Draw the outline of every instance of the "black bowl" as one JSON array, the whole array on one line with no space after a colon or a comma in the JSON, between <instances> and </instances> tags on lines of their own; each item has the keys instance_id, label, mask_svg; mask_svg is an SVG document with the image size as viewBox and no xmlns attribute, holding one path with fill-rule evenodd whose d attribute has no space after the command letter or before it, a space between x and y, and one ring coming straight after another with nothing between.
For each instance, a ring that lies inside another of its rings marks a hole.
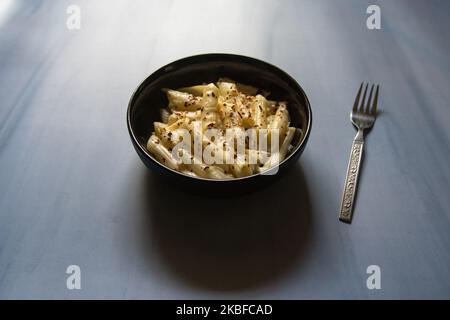
<instances>
[{"instance_id":1,"label":"black bowl","mask_svg":"<svg viewBox=\"0 0 450 320\"><path fill-rule=\"evenodd\" d=\"M152 74L140 84L130 99L127 112L127 123L132 142L139 156L147 167L154 170L170 180L174 185L184 187L188 190L205 194L234 194L252 191L269 183L286 172L289 167L298 160L306 145L310 133L312 117L310 104L305 93L297 82L285 72L270 64L253 58L238 55L226 54L203 54L180 59L161 68ZM292 126L302 129L304 135L295 137L293 141L294 148L280 164L278 172L273 175L256 174L247 177L225 180L213 180L191 177L170 169L159 162L146 150L146 143L153 130L153 121L160 121L160 108L167 107L168 103L166 96L160 89L165 88L177 88L212 82L216 82L220 77L227 77L244 84L248 84L261 89L270 91L269 99L287 101Z\"/></svg>"}]
</instances>

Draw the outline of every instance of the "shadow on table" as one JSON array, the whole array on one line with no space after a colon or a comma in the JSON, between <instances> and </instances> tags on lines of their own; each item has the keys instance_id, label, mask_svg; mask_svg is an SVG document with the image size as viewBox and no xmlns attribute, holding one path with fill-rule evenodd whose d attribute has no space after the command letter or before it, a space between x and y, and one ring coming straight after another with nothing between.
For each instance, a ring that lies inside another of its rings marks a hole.
<instances>
[{"instance_id":1,"label":"shadow on table","mask_svg":"<svg viewBox=\"0 0 450 320\"><path fill-rule=\"evenodd\" d=\"M148 216L145 221L144 232L148 236L144 245L153 255L156 250L162 261L172 273L194 286L219 291L232 291L246 289L266 284L287 272L291 266L300 267L301 260L308 248L312 219L312 210L310 204L308 190L300 167L295 167L271 185L259 191L246 195L230 198L211 198L188 194L168 184L150 172L144 176L144 183Z\"/></svg>"}]
</instances>

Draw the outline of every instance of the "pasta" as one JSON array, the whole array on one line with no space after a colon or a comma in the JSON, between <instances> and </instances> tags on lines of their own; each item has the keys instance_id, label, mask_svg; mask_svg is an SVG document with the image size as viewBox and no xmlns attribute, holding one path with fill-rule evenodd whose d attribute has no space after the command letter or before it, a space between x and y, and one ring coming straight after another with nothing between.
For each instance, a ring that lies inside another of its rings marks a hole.
<instances>
[{"instance_id":1,"label":"pasta","mask_svg":"<svg viewBox=\"0 0 450 320\"><path fill-rule=\"evenodd\" d=\"M168 98L168 108L161 109L161 122L154 122L154 130L147 143L147 149L158 161L170 168L189 176L210 179L232 179L262 173L279 164L293 148L292 141L298 129L290 126L290 118L286 102L280 101L271 101L266 98L269 93L261 91L254 87L241 84L223 77L218 82L177 89L163 89Z\"/></svg>"}]
</instances>

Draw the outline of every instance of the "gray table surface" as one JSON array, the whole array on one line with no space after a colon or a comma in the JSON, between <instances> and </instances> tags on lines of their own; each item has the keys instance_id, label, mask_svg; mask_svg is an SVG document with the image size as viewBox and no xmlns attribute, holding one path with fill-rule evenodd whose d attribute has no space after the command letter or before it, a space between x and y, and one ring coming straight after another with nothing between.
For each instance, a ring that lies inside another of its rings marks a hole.
<instances>
[{"instance_id":1,"label":"gray table surface","mask_svg":"<svg viewBox=\"0 0 450 320\"><path fill-rule=\"evenodd\" d=\"M450 298L450 32L450 1L236 1L79 1L3 1L0 7L0 298L292 298ZM130 95L139 82L159 67L181 57L208 52L226 52L248 55L273 63L291 74L303 86L311 101L314 119L312 133L305 152L290 174L262 191L236 198L220 199L193 197L157 180L140 161L131 145L124 116ZM361 80L381 83L380 116L368 137L353 225L339 223L337 217L350 147L355 133L349 121L349 112ZM70 265L81 266L81 290L66 289L66 268ZM381 30L368 30L366 9L370 3L381 6ZM67 30L67 6L76 3L81 9L81 30ZM378 265L381 270L381 290L369 290L366 285L368 265Z\"/></svg>"}]
</instances>

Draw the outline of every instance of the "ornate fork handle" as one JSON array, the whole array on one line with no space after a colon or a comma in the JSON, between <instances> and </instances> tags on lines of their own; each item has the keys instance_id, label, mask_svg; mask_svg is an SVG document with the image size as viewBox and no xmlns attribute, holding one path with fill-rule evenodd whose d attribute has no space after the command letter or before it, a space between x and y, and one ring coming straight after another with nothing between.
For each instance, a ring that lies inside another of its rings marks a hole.
<instances>
[{"instance_id":1,"label":"ornate fork handle","mask_svg":"<svg viewBox=\"0 0 450 320\"><path fill-rule=\"evenodd\" d=\"M357 128L358 132L353 141L347 172L341 206L339 216L340 220L347 223L351 223L359 173L363 153L364 143L364 130L372 128L377 116L377 107L378 101L379 85L376 86L375 94L372 101L372 96L374 91L375 85L372 85L370 91L368 99L366 100L367 89L369 85L366 84L362 98L360 98L363 87L363 82L358 91L350 117L352 124Z\"/></svg>"},{"instance_id":2,"label":"ornate fork handle","mask_svg":"<svg viewBox=\"0 0 450 320\"><path fill-rule=\"evenodd\" d=\"M350 223L352 218L353 207L357 185L363 150L364 145L364 141L359 131L357 136L354 140L352 146L347 172L341 206L339 217L340 220L344 222Z\"/></svg>"}]
</instances>

